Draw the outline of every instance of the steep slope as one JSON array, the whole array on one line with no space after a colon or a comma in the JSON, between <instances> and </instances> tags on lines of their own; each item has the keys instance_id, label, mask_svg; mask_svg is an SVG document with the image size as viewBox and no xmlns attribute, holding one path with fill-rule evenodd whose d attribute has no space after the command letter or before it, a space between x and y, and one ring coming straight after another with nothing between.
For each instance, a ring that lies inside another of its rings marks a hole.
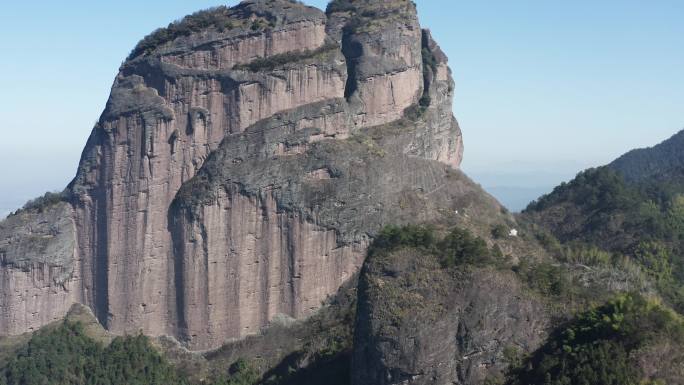
<instances>
[{"instance_id":1,"label":"steep slope","mask_svg":"<svg viewBox=\"0 0 684 385\"><path fill-rule=\"evenodd\" d=\"M344 67L338 68L335 58L319 65L299 62L283 73L254 73L234 66L296 50L317 50L325 44L325 15L314 9L282 1L279 8L263 2L244 2L235 9L215 11L229 13L226 17L235 24L222 32L212 26L160 44L150 51L134 57L123 65L102 118L86 147L78 173L70 188L74 195L79 223L79 254L94 255L93 265L84 268L93 272L84 283L84 301L95 308L96 315L107 328L118 333L142 328L147 333L177 335L178 319L186 309L178 308L175 266L171 235L168 229L168 208L182 184L192 178L212 151L216 150L226 134L243 131L252 124L277 112L321 100L339 97L344 83Z\"/></svg>"},{"instance_id":2,"label":"steep slope","mask_svg":"<svg viewBox=\"0 0 684 385\"><path fill-rule=\"evenodd\" d=\"M21 346L30 336L0 339L0 358L20 352L18 361L0 367L0 382L17 383L20 375L49 384L74 375L83 381L119 383L124 375L142 383L243 384L446 384L546 383L545 369L557 383L568 383L570 371L607 374L612 383L679 383L682 358L681 317L657 302L657 294L676 306L678 268L673 260L680 224L662 219L680 218L681 197L627 182L611 168L588 172L535 205L519 221L458 169L462 156L461 132L451 112L453 85L446 57L427 30L421 30L412 1L335 0L324 13L291 0L256 0L199 12L143 38L120 69L106 107L85 148L76 176L63 194L45 196L0 223L0 335L14 335L44 327L36 336L38 350ZM115 346L113 368L108 350L85 338L78 327L54 327L70 308L81 314L98 341L109 343L113 335L143 333L157 338L127 337L117 341L139 341L129 347ZM76 341L95 357L45 344L56 329L58 340ZM645 239L636 231L646 224L668 230ZM619 253L632 248L636 264L599 248ZM86 310L73 303L88 305L105 329L98 329ZM537 227L547 227L567 243L562 246ZM651 219L633 222L634 205ZM631 365L627 382L614 371ZM641 326L659 329L654 334L638 330ZM625 307L627 297L639 306Z\"/></svg>"},{"instance_id":3,"label":"steep slope","mask_svg":"<svg viewBox=\"0 0 684 385\"><path fill-rule=\"evenodd\" d=\"M172 226L179 271L185 272L176 287L183 291L179 298L189 309L189 317L183 320L186 336L203 335L207 343L234 330L240 331L236 338L251 334L279 313L300 319L318 308L321 302L357 271L363 261L369 240L384 224L448 220L457 211L476 213L481 207L472 203L474 197L482 193L459 172L441 164L396 153L388 144L357 136L345 141L324 141L306 144L306 152L276 156L261 146L250 148L262 134L265 146L275 148L281 142L296 143L309 131L298 131L282 139L282 126L271 130L252 131L249 138L231 138L210 158L197 176L182 188L172 208ZM289 122L284 116L280 122Z\"/></svg>"},{"instance_id":4,"label":"steep slope","mask_svg":"<svg viewBox=\"0 0 684 385\"><path fill-rule=\"evenodd\" d=\"M71 206L63 201L46 207L29 209L8 217L5 221L0 222L0 310L1 314L0 333L13 335L35 330L44 325L62 318L75 299L73 293L78 287L77 278L72 275L77 268L78 262L74 256L76 245L76 227Z\"/></svg>"},{"instance_id":5,"label":"steep slope","mask_svg":"<svg viewBox=\"0 0 684 385\"><path fill-rule=\"evenodd\" d=\"M556 187L553 192L530 204L523 216L550 232L562 242L590 244L616 255L603 257L604 263L611 263L624 256L637 265L649 279L653 281L667 301L679 311L684 310L684 260L681 256L684 249L684 218L683 214L684 188L682 181L684 173L680 166L679 155L684 149L681 139L683 134L679 133L670 139L650 149L633 150L606 166L581 172L574 180Z\"/></svg>"},{"instance_id":6,"label":"steep slope","mask_svg":"<svg viewBox=\"0 0 684 385\"><path fill-rule=\"evenodd\" d=\"M663 167L639 180L629 180L611 166L587 171L532 204L519 219L523 234L535 235L550 254L535 260L523 251L507 248L508 258L498 251L511 240L496 234L479 233L491 248L488 252L483 240L478 243L456 229L443 240L409 229L390 236L391 242L379 237L380 251L374 246L364 264L360 279L352 371L352 384L443 384L502 383L516 384L607 383L616 384L659 383L681 383L683 318L668 306L681 311L684 296L681 251L681 186L677 181L677 166ZM559 237L562 244L546 231Z\"/></svg>"},{"instance_id":7,"label":"steep slope","mask_svg":"<svg viewBox=\"0 0 684 385\"><path fill-rule=\"evenodd\" d=\"M381 255L372 255L365 267L359 287L359 305L355 333L352 383L356 385L411 383L416 384L475 384L503 371L509 364L501 357L508 348L527 352L536 349L544 339L549 323L548 315L543 302L527 291L512 271L502 271L489 267L462 270L458 269L445 269L431 254L408 248Z\"/></svg>"},{"instance_id":8,"label":"steep slope","mask_svg":"<svg viewBox=\"0 0 684 385\"><path fill-rule=\"evenodd\" d=\"M543 255L537 259L523 253L515 244L535 244L530 240L477 236L459 226L437 232L429 227L410 226L399 228L387 228L376 238L362 269L358 289L358 303L354 334L351 384L543 384L598 383L604 384L681 383L681 367L684 357L684 318L661 303L639 274L628 276L635 271L627 265L605 265L549 258ZM590 250L579 250L577 256L586 257L593 255ZM512 250L511 254L503 254L502 249Z\"/></svg>"},{"instance_id":9,"label":"steep slope","mask_svg":"<svg viewBox=\"0 0 684 385\"><path fill-rule=\"evenodd\" d=\"M627 180L631 182L641 181L653 178L664 180L671 178L675 178L680 179L684 173L684 156L682 152L684 148L684 131L680 131L668 139L657 145L650 148L636 149L628 152L612 162L607 166L619 173Z\"/></svg>"},{"instance_id":10,"label":"steep slope","mask_svg":"<svg viewBox=\"0 0 684 385\"><path fill-rule=\"evenodd\" d=\"M466 210L482 192L456 171L462 156L461 133L451 111L453 84L445 57L428 32L420 29L414 4L406 0L335 2L325 12L286 0L257 0L200 12L155 32L141 41L121 67L105 109L86 144L77 173L58 203L50 202L23 211L2 223L3 292L0 303L0 334L17 334L32 330L64 315L74 302L88 305L107 329L117 334L141 330L150 335L172 335L196 349L216 347L223 341L256 333L278 315L299 318L308 316L360 268L370 238L386 223L428 219ZM34 237L41 237L40 251L25 253L22 244L29 244ZM48 224L34 234L32 222Z\"/></svg>"},{"instance_id":11,"label":"steep slope","mask_svg":"<svg viewBox=\"0 0 684 385\"><path fill-rule=\"evenodd\" d=\"M626 248L638 236L639 226L646 226L650 214L664 218L669 209L676 210L678 197L684 190L683 176L684 170L681 165L680 155L684 147L684 132L679 132L669 139L651 148L632 150L605 166L580 172L571 182L561 184L550 193L541 197L527 208L526 213L545 222L561 240L577 239L581 238L593 242L602 242L606 248ZM648 236L665 230L652 227L642 235ZM647 204L653 207L643 207ZM629 234L615 234L621 232Z\"/></svg>"},{"instance_id":12,"label":"steep slope","mask_svg":"<svg viewBox=\"0 0 684 385\"><path fill-rule=\"evenodd\" d=\"M576 318L554 330L545 345L527 358L519 361L509 372L506 384L548 384L589 383L622 385L627 384L684 384L684 319L656 302L635 294L623 294L603 305L578 314Z\"/></svg>"}]
</instances>

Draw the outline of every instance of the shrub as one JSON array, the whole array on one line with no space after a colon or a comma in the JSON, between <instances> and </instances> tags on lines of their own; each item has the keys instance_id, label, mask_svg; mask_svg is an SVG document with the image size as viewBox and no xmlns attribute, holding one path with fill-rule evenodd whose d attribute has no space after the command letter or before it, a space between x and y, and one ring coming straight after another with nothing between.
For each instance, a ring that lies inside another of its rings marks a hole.
<instances>
[{"instance_id":1,"label":"shrub","mask_svg":"<svg viewBox=\"0 0 684 385\"><path fill-rule=\"evenodd\" d=\"M433 72L433 73L437 71L437 60L436 58L430 49L426 46L424 46L421 51L424 68L430 68Z\"/></svg>"},{"instance_id":2,"label":"shrub","mask_svg":"<svg viewBox=\"0 0 684 385\"><path fill-rule=\"evenodd\" d=\"M213 27L220 32L236 28L241 21L235 19L230 8L225 6L219 6L205 10L199 11L169 24L166 28L160 28L143 38L135 47L129 55L127 61L144 54L151 52L163 44L184 36ZM268 21L262 18L253 21L249 28L255 31L274 26L273 20Z\"/></svg>"},{"instance_id":3,"label":"shrub","mask_svg":"<svg viewBox=\"0 0 684 385\"><path fill-rule=\"evenodd\" d=\"M335 12L348 12L355 11L356 7L353 5L351 0L334 0L327 5L326 12L328 15Z\"/></svg>"},{"instance_id":4,"label":"shrub","mask_svg":"<svg viewBox=\"0 0 684 385\"><path fill-rule=\"evenodd\" d=\"M402 226L395 226L391 225L383 229L370 247L369 256L377 255L404 247L414 248L431 255L437 256L443 268L450 268L463 265L483 266L498 263L503 257L501 250L496 246L490 250L483 239L475 236L466 229L455 228L440 240L432 227L412 225Z\"/></svg>"},{"instance_id":5,"label":"shrub","mask_svg":"<svg viewBox=\"0 0 684 385\"><path fill-rule=\"evenodd\" d=\"M409 225L403 226L387 225L376 238L371 246L369 253L371 255L381 252L392 251L401 247L410 247L431 253L435 252L436 237L434 229L428 226Z\"/></svg>"},{"instance_id":6,"label":"shrub","mask_svg":"<svg viewBox=\"0 0 684 385\"><path fill-rule=\"evenodd\" d=\"M239 70L242 69L246 69L253 72L264 71L269 71L286 64L313 58L331 51L339 49L339 46L335 43L327 43L315 50L311 50L295 51L271 56L264 58L259 58L254 60L249 63L235 66L233 69Z\"/></svg>"},{"instance_id":7,"label":"shrub","mask_svg":"<svg viewBox=\"0 0 684 385\"><path fill-rule=\"evenodd\" d=\"M213 381L212 385L253 385L258 383L259 379L259 373L250 363L243 359L239 359L231 365L227 375L223 375Z\"/></svg>"},{"instance_id":8,"label":"shrub","mask_svg":"<svg viewBox=\"0 0 684 385\"><path fill-rule=\"evenodd\" d=\"M547 232L536 232L535 237L546 250L556 255L560 254L562 248L560 241L556 237L551 234Z\"/></svg>"},{"instance_id":9,"label":"shrub","mask_svg":"<svg viewBox=\"0 0 684 385\"><path fill-rule=\"evenodd\" d=\"M20 350L0 372L0 380L10 384L102 384L161 385L186 384L186 380L177 375L175 371L149 343L147 337L141 335L115 338L107 348L86 336L83 326L79 323L66 322L55 329L40 331L34 335L25 347Z\"/></svg>"},{"instance_id":10,"label":"shrub","mask_svg":"<svg viewBox=\"0 0 684 385\"><path fill-rule=\"evenodd\" d=\"M224 6L220 6L205 10L199 11L180 20L169 24L166 28L160 28L143 38L135 47L129 55L127 61L143 54L148 53L165 43L176 39L182 36L187 36L193 33L214 25L220 31L232 29L234 27L229 7Z\"/></svg>"},{"instance_id":11,"label":"shrub","mask_svg":"<svg viewBox=\"0 0 684 385\"><path fill-rule=\"evenodd\" d=\"M451 267L463 264L484 265L492 262L492 255L484 240L478 237L473 236L468 230L455 228L440 242L439 247L443 267Z\"/></svg>"},{"instance_id":12,"label":"shrub","mask_svg":"<svg viewBox=\"0 0 684 385\"><path fill-rule=\"evenodd\" d=\"M505 225L501 224L496 224L498 225L493 226L491 232L492 236L496 239L499 239L504 238L509 234L509 230L508 229Z\"/></svg>"},{"instance_id":13,"label":"shrub","mask_svg":"<svg viewBox=\"0 0 684 385\"><path fill-rule=\"evenodd\" d=\"M403 113L403 117L408 120L414 122L419 120L423 118L427 109L426 107L419 104L414 104L406 108Z\"/></svg>"},{"instance_id":14,"label":"shrub","mask_svg":"<svg viewBox=\"0 0 684 385\"><path fill-rule=\"evenodd\" d=\"M645 242L641 241L635 248L633 255L636 261L645 268L646 272L650 275L657 281L670 280L672 277L672 271L671 258L667 249L660 243L651 241L652 242Z\"/></svg>"},{"instance_id":15,"label":"shrub","mask_svg":"<svg viewBox=\"0 0 684 385\"><path fill-rule=\"evenodd\" d=\"M561 248L560 259L565 262L572 263L577 263L592 266L605 266L613 264L615 259L614 255L599 248L593 245L575 244L570 244Z\"/></svg>"},{"instance_id":16,"label":"shrub","mask_svg":"<svg viewBox=\"0 0 684 385\"><path fill-rule=\"evenodd\" d=\"M431 103L431 97L427 94L423 94L419 100L419 105L422 107L429 107Z\"/></svg>"},{"instance_id":17,"label":"shrub","mask_svg":"<svg viewBox=\"0 0 684 385\"><path fill-rule=\"evenodd\" d=\"M617 385L640 384L641 376L630 355L660 337L668 338L674 343L684 343L684 324L679 316L673 312L637 294L623 294L603 305L578 315L575 319L553 332L546 344L522 364L510 371L509 384L543 384L547 385L584 384L612 384Z\"/></svg>"},{"instance_id":18,"label":"shrub","mask_svg":"<svg viewBox=\"0 0 684 385\"><path fill-rule=\"evenodd\" d=\"M65 190L61 192L46 192L43 196L30 200L24 204L21 210L24 211L35 210L41 212L46 208L53 205L63 201L66 201L68 197L68 192Z\"/></svg>"},{"instance_id":19,"label":"shrub","mask_svg":"<svg viewBox=\"0 0 684 385\"><path fill-rule=\"evenodd\" d=\"M423 75L424 87L423 94L419 101L419 105L424 108L431 106L431 98L429 94L432 81L432 77L437 73L437 60L436 58L428 46L428 36L424 31L422 34L422 50L421 50L423 69Z\"/></svg>"},{"instance_id":20,"label":"shrub","mask_svg":"<svg viewBox=\"0 0 684 385\"><path fill-rule=\"evenodd\" d=\"M569 292L572 286L569 277L564 269L547 262L543 262L535 264L531 264L525 260L522 260L519 265L515 266L513 269L527 286L545 296L566 296Z\"/></svg>"},{"instance_id":21,"label":"shrub","mask_svg":"<svg viewBox=\"0 0 684 385\"><path fill-rule=\"evenodd\" d=\"M662 179L657 177L635 182L625 180L622 175L607 166L580 172L571 182L561 184L549 194L530 204L525 212L548 227L561 241L587 245L579 248L572 244L562 250L560 257L572 262L606 264L610 255L626 255L639 265L655 283L661 295L679 311L684 311L684 259L675 257L684 254L684 196L681 192L684 188L684 179L675 177Z\"/></svg>"},{"instance_id":22,"label":"shrub","mask_svg":"<svg viewBox=\"0 0 684 385\"><path fill-rule=\"evenodd\" d=\"M519 367L523 362L523 354L520 348L514 345L510 345L505 347L502 352L504 360L509 366L514 367Z\"/></svg>"}]
</instances>

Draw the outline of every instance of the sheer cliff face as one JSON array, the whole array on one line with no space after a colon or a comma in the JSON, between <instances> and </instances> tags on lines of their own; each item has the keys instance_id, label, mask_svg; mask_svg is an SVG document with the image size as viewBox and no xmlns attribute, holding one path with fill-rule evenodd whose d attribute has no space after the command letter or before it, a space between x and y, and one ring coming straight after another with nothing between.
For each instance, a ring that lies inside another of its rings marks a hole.
<instances>
[{"instance_id":1,"label":"sheer cliff face","mask_svg":"<svg viewBox=\"0 0 684 385\"><path fill-rule=\"evenodd\" d=\"M514 273L490 268L449 271L443 268L435 258L412 249L403 249L384 255L375 255L369 258L364 265L359 284L359 294L354 343L352 381L353 385L414 384L480 384L503 372L508 365L504 351L509 350L528 353L543 344L550 323L544 303L524 287Z\"/></svg>"},{"instance_id":2,"label":"sheer cliff face","mask_svg":"<svg viewBox=\"0 0 684 385\"><path fill-rule=\"evenodd\" d=\"M2 283L0 334L14 334L30 330L64 315L73 301L89 305L103 324L114 333L142 331L150 335L172 334L195 349L215 347L228 339L255 333L280 313L295 318L307 317L361 266L370 237L385 223L406 221L452 211L463 190L449 178L462 159L461 133L451 111L453 84L444 54L418 23L414 5L409 1L356 1L351 4L332 4L327 15L317 9L284 0L258 0L207 12L146 38L119 70L107 105L85 148L76 177L69 187L70 200L41 213L31 211L3 222L0 246ZM11 239L32 237L34 230L22 231L42 215L54 215L48 222L60 224L59 232L41 238L54 261L41 260L43 253L29 254L21 264L14 263L24 251ZM428 193L442 198L438 203L427 202Z\"/></svg>"},{"instance_id":3,"label":"sheer cliff face","mask_svg":"<svg viewBox=\"0 0 684 385\"><path fill-rule=\"evenodd\" d=\"M11 216L0 224L0 315L0 335L13 335L35 330L48 323L61 319L72 304L79 299L74 295L80 284L80 270L79 261L75 252L75 227L72 208L67 203L60 203L40 211L24 212Z\"/></svg>"}]
</instances>

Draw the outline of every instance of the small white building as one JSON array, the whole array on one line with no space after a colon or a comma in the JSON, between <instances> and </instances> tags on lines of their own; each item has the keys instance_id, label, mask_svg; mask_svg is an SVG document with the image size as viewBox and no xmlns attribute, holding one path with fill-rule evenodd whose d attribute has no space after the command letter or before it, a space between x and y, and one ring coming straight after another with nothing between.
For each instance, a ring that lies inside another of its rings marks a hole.
<instances>
[{"instance_id":1,"label":"small white building","mask_svg":"<svg viewBox=\"0 0 684 385\"><path fill-rule=\"evenodd\" d=\"M518 230L513 228L514 229L510 229L509 234L509 236L513 237L517 237L518 235Z\"/></svg>"}]
</instances>

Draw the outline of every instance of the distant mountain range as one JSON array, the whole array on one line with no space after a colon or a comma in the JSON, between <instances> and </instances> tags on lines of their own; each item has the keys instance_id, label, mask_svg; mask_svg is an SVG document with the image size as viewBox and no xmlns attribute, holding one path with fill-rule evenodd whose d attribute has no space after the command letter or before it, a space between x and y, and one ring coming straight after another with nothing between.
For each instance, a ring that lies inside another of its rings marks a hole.
<instances>
[{"instance_id":1,"label":"distant mountain range","mask_svg":"<svg viewBox=\"0 0 684 385\"><path fill-rule=\"evenodd\" d=\"M529 204L530 200L543 194L553 186L543 187L541 186L535 187L509 186L505 185L494 185L490 186L484 185L485 190L494 196L508 209L513 212L520 212Z\"/></svg>"}]
</instances>

